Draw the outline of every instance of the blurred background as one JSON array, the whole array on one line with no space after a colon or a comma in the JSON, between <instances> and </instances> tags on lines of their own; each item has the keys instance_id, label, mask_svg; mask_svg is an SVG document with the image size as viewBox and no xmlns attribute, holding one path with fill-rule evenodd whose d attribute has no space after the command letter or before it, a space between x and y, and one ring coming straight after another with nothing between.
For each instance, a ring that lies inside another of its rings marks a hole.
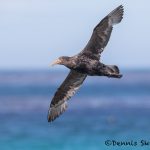
<instances>
[{"instance_id":1,"label":"blurred background","mask_svg":"<svg viewBox=\"0 0 150 150\"><path fill-rule=\"evenodd\" d=\"M150 1L146 0L139 1L121 0L112 1L108 0L78 0L74 1L64 0L42 0L0 0L0 149L5 150L65 150L76 150L123 149L149 149L149 146L140 147L140 140L149 140L150 126L149 116L150 112L150 47L149 42L150 36L150 32L149 28L150 24ZM125 8L124 17L121 23L115 26L110 40L102 56L103 63L108 64L114 64L118 65L124 77L119 80L102 77L88 77L81 88L69 102L69 107L65 113L52 123L47 123L47 113L50 102L56 90L68 74L69 70L62 66L57 66L49 69L49 63L58 57L64 55L72 56L81 51L89 40L93 29L100 20L121 3ZM128 141L138 141L139 145L135 146L105 146L105 140Z\"/></svg>"}]
</instances>

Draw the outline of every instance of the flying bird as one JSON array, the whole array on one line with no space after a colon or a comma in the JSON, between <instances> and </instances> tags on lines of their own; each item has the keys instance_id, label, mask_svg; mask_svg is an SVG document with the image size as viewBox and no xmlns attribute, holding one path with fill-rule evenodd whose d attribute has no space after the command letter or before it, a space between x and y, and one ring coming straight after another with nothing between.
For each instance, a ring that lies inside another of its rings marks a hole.
<instances>
[{"instance_id":1,"label":"flying bird","mask_svg":"<svg viewBox=\"0 0 150 150\"><path fill-rule=\"evenodd\" d=\"M100 22L94 29L91 37L89 41L85 47L81 52L76 55L71 57L65 56L60 57L51 65L57 65L55 64L63 65L70 69L70 72L64 81L58 89L55 94L51 102L48 112L48 121L50 122L54 120L67 109L67 100L68 100L72 97L82 84L88 75L91 76L105 76L115 78L121 78L122 76L120 73L119 68L115 65L106 65L100 62L100 57L110 38L111 33L113 28L113 25L120 23L123 17L123 14L124 10L122 5L121 5L115 9L106 16Z\"/></svg>"}]
</instances>

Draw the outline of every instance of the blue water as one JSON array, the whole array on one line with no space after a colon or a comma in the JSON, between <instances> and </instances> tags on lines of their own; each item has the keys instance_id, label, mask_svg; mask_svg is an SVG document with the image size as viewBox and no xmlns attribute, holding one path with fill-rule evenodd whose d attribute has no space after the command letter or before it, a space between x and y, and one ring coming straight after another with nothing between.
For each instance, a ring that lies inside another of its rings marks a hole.
<instances>
[{"instance_id":1,"label":"blue water","mask_svg":"<svg viewBox=\"0 0 150 150\"><path fill-rule=\"evenodd\" d=\"M50 102L56 90L67 74L67 72L50 72L40 70L42 71L1 71L0 74L0 150L77 150L97 150L104 149L102 150L111 149L150 149L150 71L123 71L124 76L121 80L103 77L88 77L81 88L72 99L68 101L69 105L67 111L52 123L47 123L47 113ZM133 142L137 142L136 146L115 145L108 146L104 144L106 140ZM141 140L144 140L149 143L147 145L141 146Z\"/></svg>"}]
</instances>

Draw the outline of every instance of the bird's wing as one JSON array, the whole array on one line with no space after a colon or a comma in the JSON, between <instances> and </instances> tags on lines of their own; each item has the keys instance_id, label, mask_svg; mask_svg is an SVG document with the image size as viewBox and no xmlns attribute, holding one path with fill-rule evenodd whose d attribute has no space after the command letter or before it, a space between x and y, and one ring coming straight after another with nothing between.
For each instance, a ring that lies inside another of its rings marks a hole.
<instances>
[{"instance_id":1,"label":"bird's wing","mask_svg":"<svg viewBox=\"0 0 150 150\"><path fill-rule=\"evenodd\" d=\"M121 22L121 21L123 17L123 6L121 5L115 9L111 12L103 19L100 22L94 29L91 38L85 48L80 53L80 55L84 55L88 57L93 57L95 59L99 60L100 56L101 53L107 44L109 40L112 31L113 25L114 25Z\"/></svg>"},{"instance_id":2,"label":"bird's wing","mask_svg":"<svg viewBox=\"0 0 150 150\"><path fill-rule=\"evenodd\" d=\"M61 114L66 110L67 106L67 100L71 98L75 93L77 89L79 89L80 86L83 82L87 76L86 74L82 74L72 70L68 75L65 80L58 89L53 98L51 102L50 107L48 113L48 120L49 122L54 120Z\"/></svg>"}]
</instances>

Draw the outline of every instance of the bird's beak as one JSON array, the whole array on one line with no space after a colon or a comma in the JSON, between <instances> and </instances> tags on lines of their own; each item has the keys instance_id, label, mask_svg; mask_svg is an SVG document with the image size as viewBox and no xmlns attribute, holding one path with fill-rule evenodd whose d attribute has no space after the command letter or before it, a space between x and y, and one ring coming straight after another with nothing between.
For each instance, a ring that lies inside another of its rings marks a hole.
<instances>
[{"instance_id":1,"label":"bird's beak","mask_svg":"<svg viewBox=\"0 0 150 150\"><path fill-rule=\"evenodd\" d=\"M55 60L53 63L52 63L48 66L53 66L57 64L60 64L61 63L60 59Z\"/></svg>"}]
</instances>

